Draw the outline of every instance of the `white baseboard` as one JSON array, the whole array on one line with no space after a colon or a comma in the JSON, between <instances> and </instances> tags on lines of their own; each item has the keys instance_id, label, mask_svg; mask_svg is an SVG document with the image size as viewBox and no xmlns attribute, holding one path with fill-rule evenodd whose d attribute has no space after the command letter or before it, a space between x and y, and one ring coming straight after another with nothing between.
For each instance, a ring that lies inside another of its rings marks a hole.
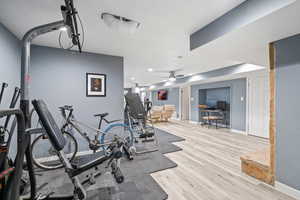
<instances>
[{"instance_id":1,"label":"white baseboard","mask_svg":"<svg viewBox=\"0 0 300 200\"><path fill-rule=\"evenodd\" d=\"M180 121L180 118L174 118L176 117L172 118L174 117L170 118L173 120Z\"/></svg>"},{"instance_id":2,"label":"white baseboard","mask_svg":"<svg viewBox=\"0 0 300 200\"><path fill-rule=\"evenodd\" d=\"M246 135L248 134L244 131L233 129L231 129L231 132L237 133L245 135Z\"/></svg>"},{"instance_id":3,"label":"white baseboard","mask_svg":"<svg viewBox=\"0 0 300 200\"><path fill-rule=\"evenodd\" d=\"M277 181L275 181L275 188L279 191L290 196L296 198L294 199L300 200L300 191L293 188L285 184L281 183Z\"/></svg>"},{"instance_id":4,"label":"white baseboard","mask_svg":"<svg viewBox=\"0 0 300 200\"><path fill-rule=\"evenodd\" d=\"M198 125L200 123L196 121L189 120L190 125L191 124L195 124Z\"/></svg>"}]
</instances>

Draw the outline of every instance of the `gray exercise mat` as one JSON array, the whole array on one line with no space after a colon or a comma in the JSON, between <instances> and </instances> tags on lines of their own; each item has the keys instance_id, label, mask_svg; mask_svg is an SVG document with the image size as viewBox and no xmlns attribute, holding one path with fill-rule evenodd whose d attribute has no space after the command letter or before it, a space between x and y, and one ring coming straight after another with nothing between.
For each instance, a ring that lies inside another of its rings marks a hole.
<instances>
[{"instance_id":1,"label":"gray exercise mat","mask_svg":"<svg viewBox=\"0 0 300 200\"><path fill-rule=\"evenodd\" d=\"M103 165L97 169L103 173L100 176L96 178L96 183L88 188L88 199L91 200L162 200L167 199L168 195L163 190L150 175L152 173L175 167L178 165L162 154L169 153L181 150L180 148L172 144L172 142L177 142L184 141L184 139L156 128L156 132L159 142L159 151L144 154L136 156L132 162L123 157L121 164L121 169L125 177L125 181L121 184L117 184L110 172L110 169L106 169ZM46 182L49 184L38 192L46 192L50 190L55 192L55 196L60 195L68 195L73 193L73 186L63 170L58 170L42 172L43 176L37 176L38 185ZM76 161L78 163L84 163L98 156L97 153L78 157ZM81 174L81 178L83 178L92 171Z\"/></svg>"}]
</instances>

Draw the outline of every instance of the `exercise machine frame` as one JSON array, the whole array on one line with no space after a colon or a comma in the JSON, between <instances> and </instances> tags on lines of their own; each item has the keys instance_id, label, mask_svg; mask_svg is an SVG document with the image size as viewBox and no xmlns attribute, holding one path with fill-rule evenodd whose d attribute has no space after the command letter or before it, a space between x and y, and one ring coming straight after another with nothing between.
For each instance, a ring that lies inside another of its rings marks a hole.
<instances>
[{"instance_id":1,"label":"exercise machine frame","mask_svg":"<svg viewBox=\"0 0 300 200\"><path fill-rule=\"evenodd\" d=\"M22 40L21 70L21 93L20 108L22 112L21 114L19 110L15 110L14 112L10 113L12 111L6 111L11 115L5 115L8 116L16 114L18 125L18 148L19 146L16 161L16 165L15 169L16 173L11 176L9 184L10 182L13 187L8 187L9 191L7 191L4 200L19 200L19 190L22 173L23 162L25 153L30 180L31 190L30 199L36 199L36 183L33 164L32 160L30 147L31 141L30 134L25 132L30 128L29 114L30 106L30 98L29 91L31 78L30 73L30 62L31 44L34 39L39 36L66 27L74 45L78 46L79 52L81 52L81 45L79 39L79 35L77 25L76 16L77 12L73 4L73 0L65 0L65 5L61 6L61 10L63 18L63 20L50 23L44 25L38 26L28 31L24 36ZM6 113L2 111L2 116Z\"/></svg>"},{"instance_id":2,"label":"exercise machine frame","mask_svg":"<svg viewBox=\"0 0 300 200\"><path fill-rule=\"evenodd\" d=\"M120 161L122 157L123 142L117 138L112 141L108 147L110 150L110 154L95 159L84 164L78 166L72 165L66 156L63 150L66 143L65 139L60 129L54 120L45 103L41 100L33 100L32 103L35 109L38 114L40 121L53 147L56 151L58 156L63 164L66 172L72 182L74 186L74 194L73 198L81 200L85 199L87 195L83 185L86 181L81 182L77 176L88 170L96 167L104 162L109 160L108 166L111 166L113 175L118 183L122 183L124 181L124 177L119 167Z\"/></svg>"},{"instance_id":3,"label":"exercise machine frame","mask_svg":"<svg viewBox=\"0 0 300 200\"><path fill-rule=\"evenodd\" d=\"M135 93L127 93L125 96L126 105L125 106L125 120L129 127L135 135L134 136L134 142L137 143L141 142L145 147L146 145L150 146L149 143L152 143L151 147L147 148L149 149L141 150L135 149L135 152L137 155L142 154L158 151L159 149L159 145L155 129L152 123L151 119L149 120L147 115L148 111L143 104L141 100L139 95Z\"/></svg>"},{"instance_id":4,"label":"exercise machine frame","mask_svg":"<svg viewBox=\"0 0 300 200\"><path fill-rule=\"evenodd\" d=\"M0 106L2 101L2 100L5 89L9 86L8 85L7 83L2 83L0 94Z\"/></svg>"}]
</instances>

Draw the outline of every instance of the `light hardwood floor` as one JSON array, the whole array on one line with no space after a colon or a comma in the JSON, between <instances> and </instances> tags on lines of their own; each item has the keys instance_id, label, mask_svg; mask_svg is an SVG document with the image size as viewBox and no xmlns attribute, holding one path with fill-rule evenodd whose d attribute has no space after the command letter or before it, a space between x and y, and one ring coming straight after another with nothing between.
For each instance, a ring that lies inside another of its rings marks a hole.
<instances>
[{"instance_id":1,"label":"light hardwood floor","mask_svg":"<svg viewBox=\"0 0 300 200\"><path fill-rule=\"evenodd\" d=\"M266 185L242 173L241 168L240 156L266 147L269 141L260 138L233 133L223 130L209 129L203 128L198 125L194 125L182 122L173 122L157 124L156 127L178 136L185 138L186 142L174 143L184 150L165 155L178 164L178 167L159 172L152 174L153 177L169 195L169 200L294 200L294 199L281 193Z\"/></svg>"}]
</instances>

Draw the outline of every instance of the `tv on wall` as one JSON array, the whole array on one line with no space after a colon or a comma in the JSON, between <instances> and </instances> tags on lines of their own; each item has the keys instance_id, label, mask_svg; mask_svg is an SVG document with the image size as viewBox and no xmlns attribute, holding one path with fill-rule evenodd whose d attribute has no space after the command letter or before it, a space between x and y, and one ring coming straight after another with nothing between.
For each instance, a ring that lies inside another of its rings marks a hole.
<instances>
[{"instance_id":1,"label":"tv on wall","mask_svg":"<svg viewBox=\"0 0 300 200\"><path fill-rule=\"evenodd\" d=\"M158 100L167 100L168 98L168 91L166 90L159 90L157 96L158 96Z\"/></svg>"}]
</instances>

